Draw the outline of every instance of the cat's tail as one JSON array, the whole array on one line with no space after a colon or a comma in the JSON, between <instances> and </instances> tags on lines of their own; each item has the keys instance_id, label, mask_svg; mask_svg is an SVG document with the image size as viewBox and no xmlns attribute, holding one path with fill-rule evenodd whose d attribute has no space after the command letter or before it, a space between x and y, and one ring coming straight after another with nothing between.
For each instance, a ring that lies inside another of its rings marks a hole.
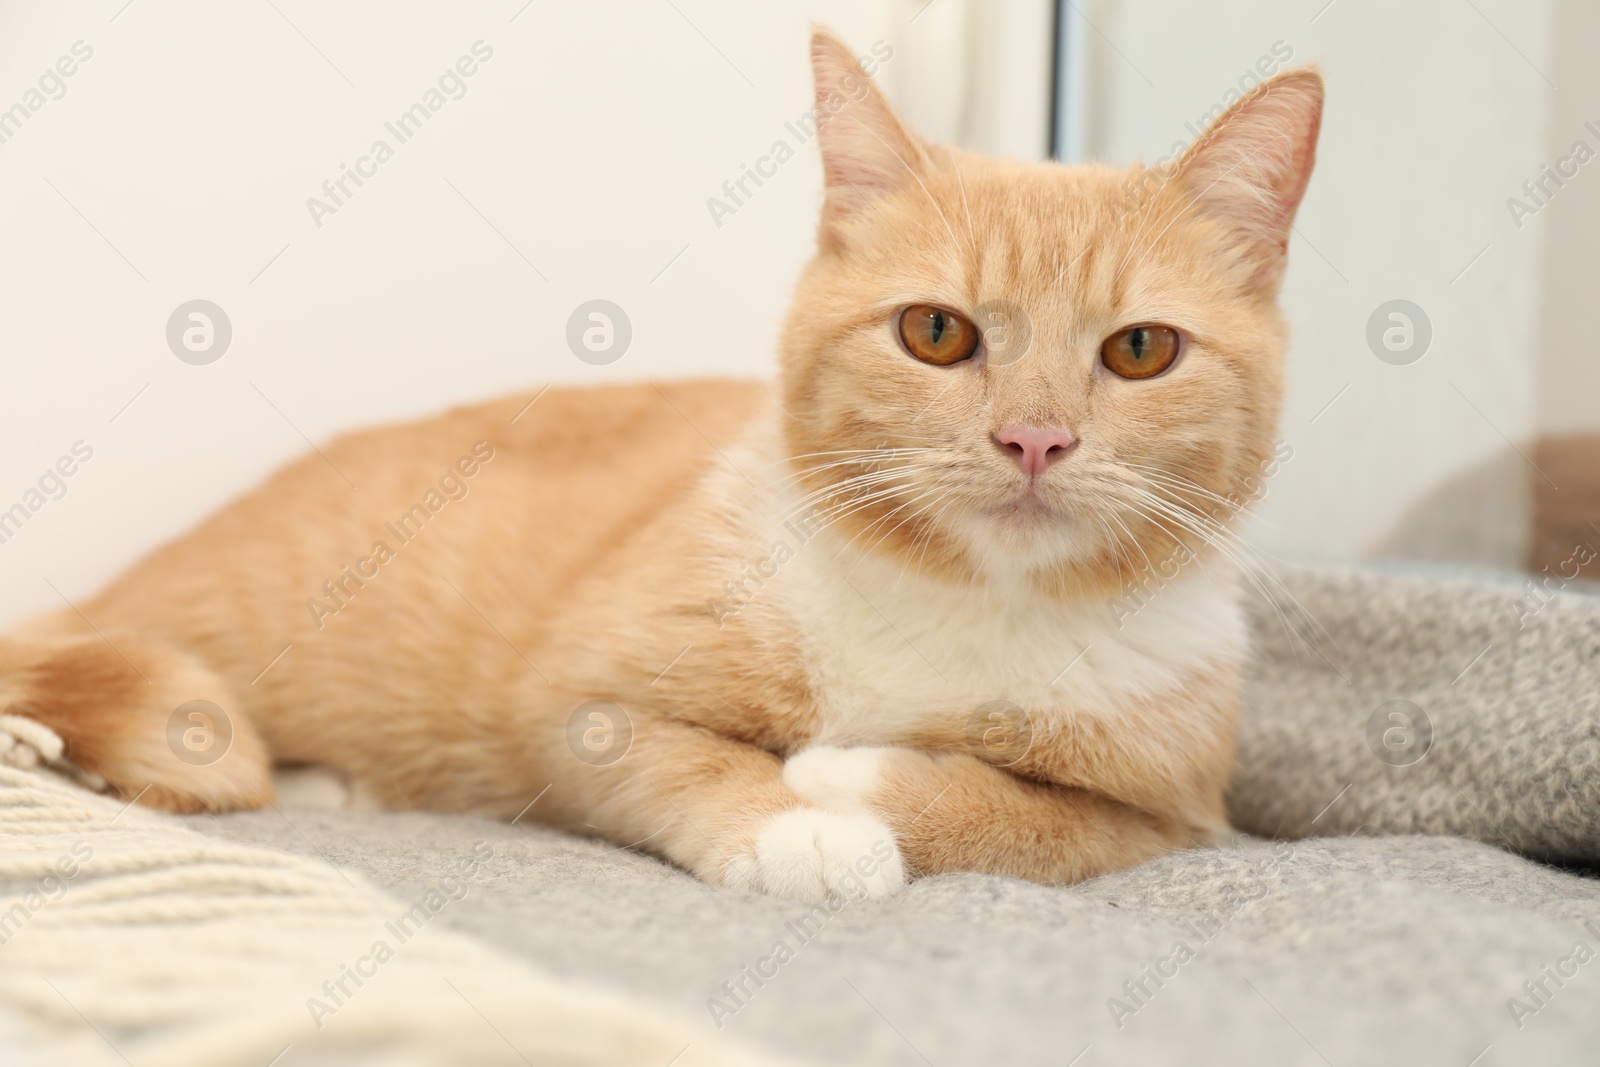
<instances>
[{"instance_id":1,"label":"cat's tail","mask_svg":"<svg viewBox=\"0 0 1600 1067\"><path fill-rule=\"evenodd\" d=\"M92 783L98 778L119 794L148 806L179 812L218 811L261 807L273 801L270 759L265 745L232 696L228 683L194 656L162 644L120 634L85 637L0 637L0 744L11 763L68 761ZM27 723L43 726L61 740L60 748ZM3 730L7 716L15 728Z\"/></svg>"}]
</instances>

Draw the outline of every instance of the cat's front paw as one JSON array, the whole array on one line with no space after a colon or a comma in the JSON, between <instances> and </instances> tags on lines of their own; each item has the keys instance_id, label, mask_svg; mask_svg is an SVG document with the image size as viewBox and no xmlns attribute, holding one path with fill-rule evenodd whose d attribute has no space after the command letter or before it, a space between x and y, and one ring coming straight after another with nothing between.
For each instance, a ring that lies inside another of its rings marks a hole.
<instances>
[{"instance_id":1,"label":"cat's front paw","mask_svg":"<svg viewBox=\"0 0 1600 1067\"><path fill-rule=\"evenodd\" d=\"M727 883L809 903L822 903L833 897L854 900L891 895L906 883L905 868L891 830L877 818L863 814L842 814L801 807L774 816L757 834L752 846L731 865L726 878Z\"/></svg>"},{"instance_id":2,"label":"cat's front paw","mask_svg":"<svg viewBox=\"0 0 1600 1067\"><path fill-rule=\"evenodd\" d=\"M881 785L883 763L896 749L884 747L843 748L830 746L818 746L801 752L785 761L782 774L784 784L817 807L837 813L857 813L871 811L870 799Z\"/></svg>"}]
</instances>

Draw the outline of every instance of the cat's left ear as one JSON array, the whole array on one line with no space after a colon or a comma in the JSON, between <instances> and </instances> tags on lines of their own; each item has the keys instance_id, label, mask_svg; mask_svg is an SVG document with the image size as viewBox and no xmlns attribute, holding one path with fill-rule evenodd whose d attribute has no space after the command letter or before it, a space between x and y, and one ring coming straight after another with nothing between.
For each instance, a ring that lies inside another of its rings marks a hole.
<instances>
[{"instance_id":1,"label":"cat's left ear","mask_svg":"<svg viewBox=\"0 0 1600 1067\"><path fill-rule=\"evenodd\" d=\"M822 227L824 239L837 238L838 226L876 199L912 181L928 161L920 141L900 122L884 97L863 70L854 53L840 38L818 26L811 39L811 54L815 85L815 116L824 168L826 193Z\"/></svg>"},{"instance_id":2,"label":"cat's left ear","mask_svg":"<svg viewBox=\"0 0 1600 1067\"><path fill-rule=\"evenodd\" d=\"M1301 68L1285 72L1251 90L1213 123L1179 161L1176 175L1200 212L1230 224L1243 240L1245 253L1257 266L1251 283L1261 291L1275 292L1283 275L1291 225L1313 169L1324 98L1323 81L1315 69Z\"/></svg>"}]
</instances>

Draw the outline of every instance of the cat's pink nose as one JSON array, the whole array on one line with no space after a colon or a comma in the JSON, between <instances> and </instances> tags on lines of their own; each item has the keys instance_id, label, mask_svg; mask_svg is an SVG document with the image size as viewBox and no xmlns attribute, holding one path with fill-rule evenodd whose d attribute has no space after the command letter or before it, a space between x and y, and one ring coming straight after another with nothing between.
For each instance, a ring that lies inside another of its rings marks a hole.
<instances>
[{"instance_id":1,"label":"cat's pink nose","mask_svg":"<svg viewBox=\"0 0 1600 1067\"><path fill-rule=\"evenodd\" d=\"M1011 426L1000 431L994 438L1000 448L1012 456L1022 471L1030 477L1036 477L1052 464L1066 456L1077 445L1077 439L1064 429Z\"/></svg>"}]
</instances>

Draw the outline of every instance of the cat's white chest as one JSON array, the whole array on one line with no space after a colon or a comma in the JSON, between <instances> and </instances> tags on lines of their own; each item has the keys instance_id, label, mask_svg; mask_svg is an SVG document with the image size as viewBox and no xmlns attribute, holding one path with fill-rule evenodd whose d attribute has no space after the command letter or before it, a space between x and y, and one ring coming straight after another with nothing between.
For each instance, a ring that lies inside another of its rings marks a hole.
<instances>
[{"instance_id":1,"label":"cat's white chest","mask_svg":"<svg viewBox=\"0 0 1600 1067\"><path fill-rule=\"evenodd\" d=\"M988 701L1005 700L1035 713L1066 712L1112 716L1132 702L1170 692L1202 665L1243 655L1245 628L1230 582L1205 574L1183 575L1145 602L1061 605L1024 586L956 586L908 575L894 562L834 550L820 542L800 553L781 586L786 608L800 628L821 722L814 743L856 745L887 741L954 716L967 718Z\"/></svg>"}]
</instances>

